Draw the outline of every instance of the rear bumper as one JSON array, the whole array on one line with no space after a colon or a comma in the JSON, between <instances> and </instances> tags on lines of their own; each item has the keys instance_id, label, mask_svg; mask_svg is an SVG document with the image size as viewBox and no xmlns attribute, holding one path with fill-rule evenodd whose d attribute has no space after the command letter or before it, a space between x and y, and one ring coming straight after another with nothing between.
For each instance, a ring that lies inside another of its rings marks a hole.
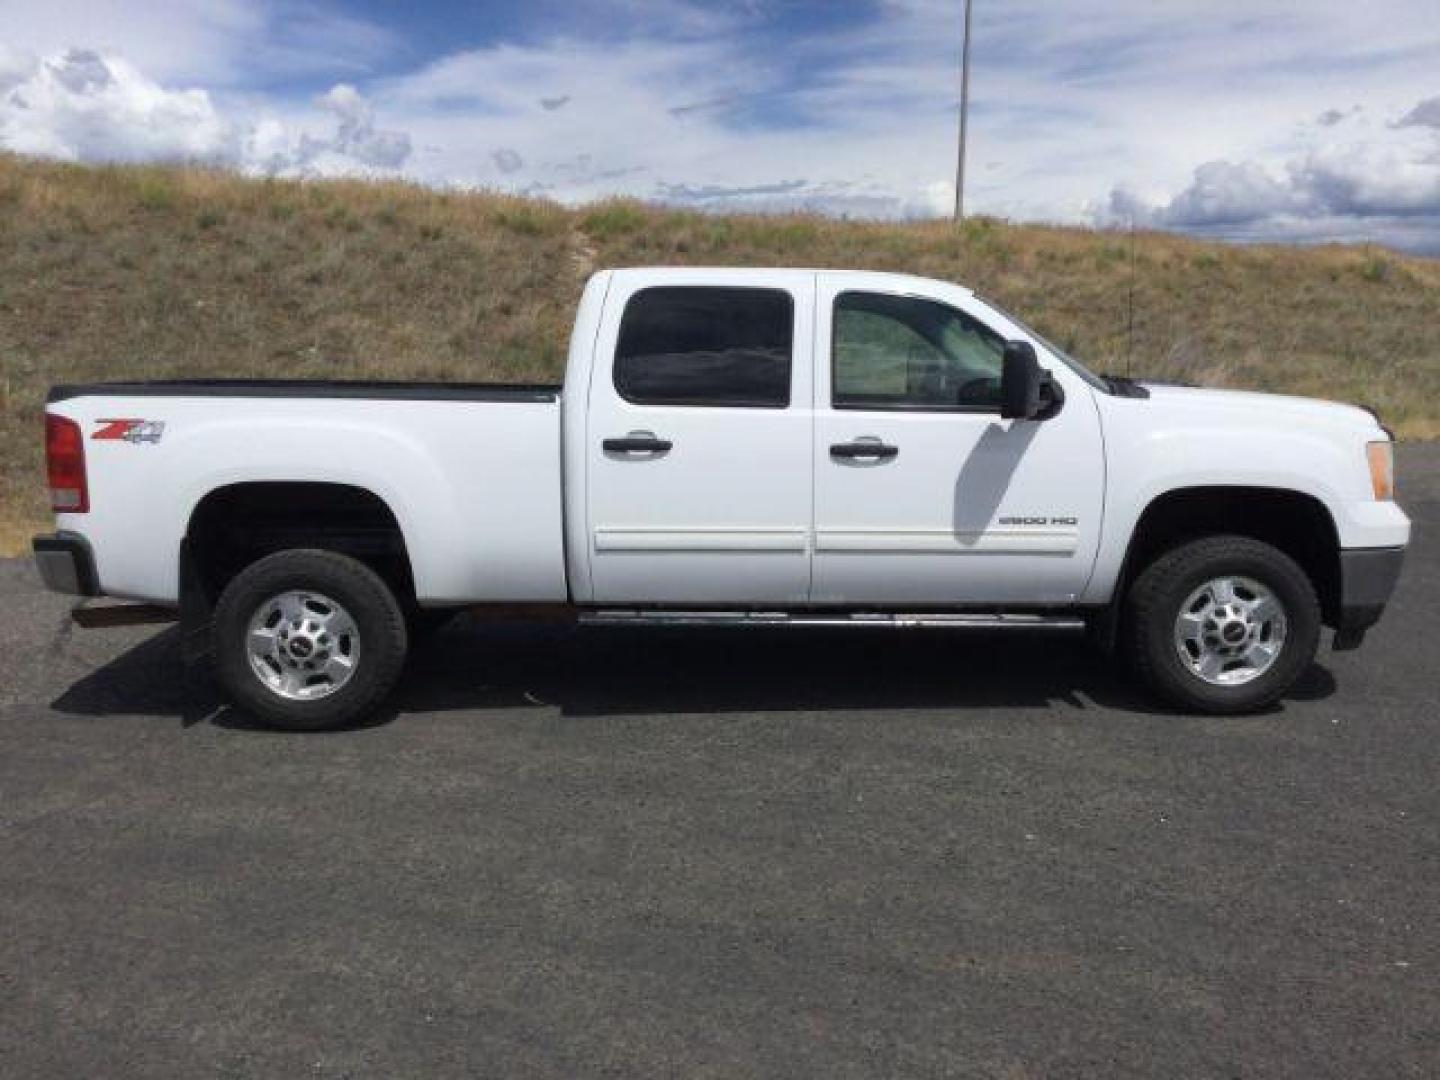
<instances>
[{"instance_id":1,"label":"rear bumper","mask_svg":"<svg viewBox=\"0 0 1440 1080\"><path fill-rule=\"evenodd\" d=\"M1341 577L1341 593L1336 625L1337 637L1354 638L1357 645L1365 632L1378 621L1393 591L1401 570L1406 549L1402 547L1350 549L1340 551Z\"/></svg>"},{"instance_id":2,"label":"rear bumper","mask_svg":"<svg viewBox=\"0 0 1440 1080\"><path fill-rule=\"evenodd\" d=\"M99 595L98 579L93 556L89 543L78 533L63 532L35 537L32 542L35 561L42 581L50 591L89 597Z\"/></svg>"}]
</instances>

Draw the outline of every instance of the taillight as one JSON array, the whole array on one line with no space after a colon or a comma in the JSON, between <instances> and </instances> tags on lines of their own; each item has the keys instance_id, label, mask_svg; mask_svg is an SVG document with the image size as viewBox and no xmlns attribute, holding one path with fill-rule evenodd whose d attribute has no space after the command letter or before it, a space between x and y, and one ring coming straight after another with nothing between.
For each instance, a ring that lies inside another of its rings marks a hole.
<instances>
[{"instance_id":1,"label":"taillight","mask_svg":"<svg viewBox=\"0 0 1440 1080\"><path fill-rule=\"evenodd\" d=\"M83 432L79 424L73 420L47 413L45 417L45 436L47 471L52 510L59 513L86 513L89 508L88 488L85 464Z\"/></svg>"}]
</instances>

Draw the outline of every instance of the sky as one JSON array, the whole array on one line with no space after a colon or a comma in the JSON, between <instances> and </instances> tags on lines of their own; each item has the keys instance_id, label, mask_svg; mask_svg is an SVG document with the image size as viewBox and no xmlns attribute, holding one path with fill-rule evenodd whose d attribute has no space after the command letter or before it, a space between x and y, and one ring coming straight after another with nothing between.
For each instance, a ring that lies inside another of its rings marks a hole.
<instances>
[{"instance_id":1,"label":"sky","mask_svg":"<svg viewBox=\"0 0 1440 1080\"><path fill-rule=\"evenodd\" d=\"M716 210L799 210L872 219L947 216L954 200L961 0L125 0L0 0L0 149L77 161L202 161L261 175L402 177L430 184L537 194L571 204L614 195ZM1440 255L1440 0L975 0L967 209L1006 218L1119 227L1155 227L1242 241L1369 241Z\"/></svg>"}]
</instances>

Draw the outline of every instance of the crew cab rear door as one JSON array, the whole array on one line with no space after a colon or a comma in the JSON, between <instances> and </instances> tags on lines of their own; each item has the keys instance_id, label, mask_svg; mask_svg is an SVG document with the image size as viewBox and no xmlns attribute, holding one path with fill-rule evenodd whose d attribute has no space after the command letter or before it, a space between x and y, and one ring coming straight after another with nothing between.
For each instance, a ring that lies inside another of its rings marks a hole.
<instances>
[{"instance_id":1,"label":"crew cab rear door","mask_svg":"<svg viewBox=\"0 0 1440 1080\"><path fill-rule=\"evenodd\" d=\"M815 603L853 605L1064 604L1078 598L1094 566L1103 509L1104 461L1100 424L1090 386L1060 361L1041 350L1042 362L1060 383L1067 397L1058 415L1043 421L1004 420L999 416L999 378L1006 339L1033 339L964 290L918 279L904 286L883 275L821 274L818 279L813 593Z\"/></svg>"},{"instance_id":2,"label":"crew cab rear door","mask_svg":"<svg viewBox=\"0 0 1440 1080\"><path fill-rule=\"evenodd\" d=\"M586 425L587 539L594 601L600 603L689 604L793 604L807 601L810 583L810 558L814 275L805 272L704 271L619 271L611 280L591 371Z\"/></svg>"}]
</instances>

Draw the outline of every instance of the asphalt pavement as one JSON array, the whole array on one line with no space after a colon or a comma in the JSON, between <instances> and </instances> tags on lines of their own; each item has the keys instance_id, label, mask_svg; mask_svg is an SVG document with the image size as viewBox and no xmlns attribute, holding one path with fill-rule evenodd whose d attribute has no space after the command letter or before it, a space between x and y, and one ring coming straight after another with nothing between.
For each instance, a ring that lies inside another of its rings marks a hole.
<instances>
[{"instance_id":1,"label":"asphalt pavement","mask_svg":"<svg viewBox=\"0 0 1440 1080\"><path fill-rule=\"evenodd\" d=\"M412 664L394 716L362 730L306 737L261 731L219 704L209 683L180 667L172 629L76 630L25 562L0 563L0 1074L4 1077L1046 1077L1427 1077L1440 1075L1440 446L1402 448L1399 485L1418 532L1395 603L1361 652L1323 655L1291 697L1267 715L1236 719L1179 717L1155 708L1070 636L1013 632L571 630L455 624Z\"/></svg>"}]
</instances>

